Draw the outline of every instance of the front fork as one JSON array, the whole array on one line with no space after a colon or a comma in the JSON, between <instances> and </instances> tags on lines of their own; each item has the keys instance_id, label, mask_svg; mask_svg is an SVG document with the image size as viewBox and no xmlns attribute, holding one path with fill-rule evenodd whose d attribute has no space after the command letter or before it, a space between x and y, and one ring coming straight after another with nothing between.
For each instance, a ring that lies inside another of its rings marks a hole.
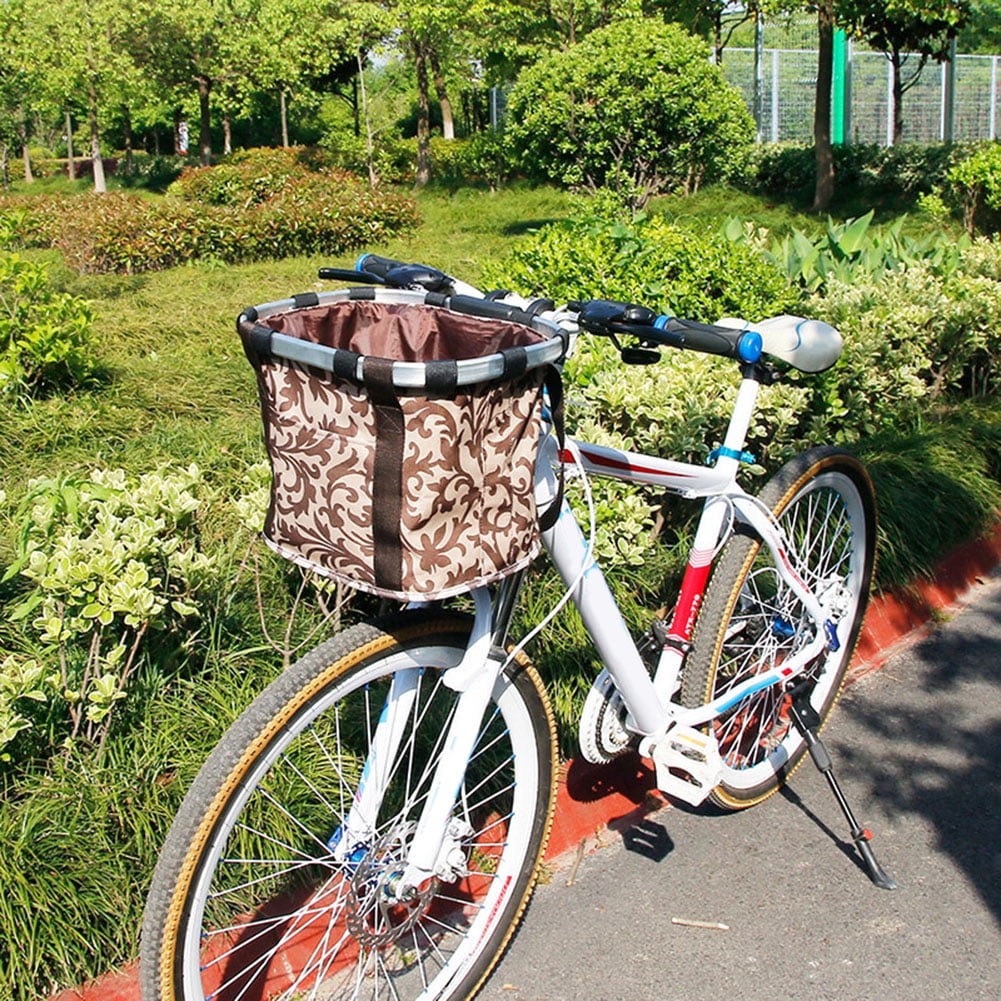
<instances>
[{"instance_id":1,"label":"front fork","mask_svg":"<svg viewBox=\"0 0 1001 1001\"><path fill-rule=\"evenodd\" d=\"M462 791L463 780L504 662L495 653L495 639L506 634L507 622L497 622L489 588L474 589L475 618L468 646L460 662L443 673L441 683L459 694L447 731L442 738L442 749L402 869L394 875L388 887L391 895L402 902L411 899L428 880L436 876L447 882L468 874L465 855L459 842L473 832L465 817L453 815ZM422 669L415 667L396 673L377 723L355 797L347 818L331 840L333 858L351 863L364 853L375 839L377 818L401 743L409 731ZM502 597L518 583L512 582L502 589ZM511 609L513 601L500 601L501 608Z\"/></svg>"}]
</instances>

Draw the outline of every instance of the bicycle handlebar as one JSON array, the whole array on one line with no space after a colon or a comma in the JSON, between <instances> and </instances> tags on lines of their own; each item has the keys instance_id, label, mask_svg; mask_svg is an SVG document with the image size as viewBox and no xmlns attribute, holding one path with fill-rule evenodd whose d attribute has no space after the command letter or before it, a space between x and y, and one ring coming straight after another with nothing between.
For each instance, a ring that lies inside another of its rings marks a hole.
<instances>
[{"instance_id":1,"label":"bicycle handlebar","mask_svg":"<svg viewBox=\"0 0 1001 1001\"><path fill-rule=\"evenodd\" d=\"M564 309L555 311L582 330L613 338L620 334L637 338L644 346L664 346L694 350L750 363L758 362L762 353L762 338L758 333L660 315L645 306L611 300L596 299L568 304ZM373 254L363 254L357 260L354 271L334 268L321 268L318 277L373 282L395 288L422 288L461 300L463 311L498 319L521 319L543 306L553 309L551 300L535 300L530 303L509 293L493 293L487 298L478 290L451 277L438 269L422 264L413 264ZM623 349L623 359L638 362L656 360L656 354L635 349Z\"/></svg>"},{"instance_id":2,"label":"bicycle handlebar","mask_svg":"<svg viewBox=\"0 0 1001 1001\"><path fill-rule=\"evenodd\" d=\"M756 333L660 315L643 306L607 300L592 300L582 304L578 317L578 325L583 329L596 334L615 337L618 333L633 336L645 344L694 350L751 363L756 362L761 356L761 337Z\"/></svg>"}]
</instances>

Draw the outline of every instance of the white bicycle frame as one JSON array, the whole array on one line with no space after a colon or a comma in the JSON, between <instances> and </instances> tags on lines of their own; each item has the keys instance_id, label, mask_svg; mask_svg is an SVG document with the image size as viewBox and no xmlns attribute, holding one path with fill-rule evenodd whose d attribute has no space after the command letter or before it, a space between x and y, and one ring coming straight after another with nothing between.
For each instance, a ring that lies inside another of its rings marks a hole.
<instances>
[{"instance_id":1,"label":"white bicycle frame","mask_svg":"<svg viewBox=\"0 0 1001 1001\"><path fill-rule=\"evenodd\" d=\"M575 461L587 475L602 475L661 487L691 499L705 498L685 576L653 677L649 673L570 506L565 500L556 524L543 534L543 541L628 712L628 725L640 739L639 750L658 764L658 786L692 803L701 802L718 780L719 759L714 739L697 730L755 692L792 681L837 643L832 612L804 581L788 539L769 512L735 481L761 383L748 374L742 380L722 448L711 468L568 440L562 454L552 434L543 437L536 475L536 500L541 511L557 496L557 466ZM714 558L737 521L749 525L772 554L779 576L801 603L814 627L813 637L776 666L757 675L702 706L687 709L673 699L680 686L680 674ZM462 825L452 818L465 771L494 687L505 683L501 675L505 663L491 647L494 607L487 587L473 591L476 613L470 643L460 663L444 666L443 683L460 693L432 785L411 843L407 864L395 885L402 900L435 875L446 881L463 875ZM403 738L417 671L397 674L381 716L354 804L333 852L342 860L373 837L377 813L388 779L387 768ZM704 759L702 781L689 782L672 776L680 761L691 761L693 751Z\"/></svg>"},{"instance_id":2,"label":"white bicycle frame","mask_svg":"<svg viewBox=\"0 0 1001 1001\"><path fill-rule=\"evenodd\" d=\"M544 535L544 543L567 586L577 578L585 561L588 565L572 596L591 637L629 711L638 733L654 739L674 725L697 727L715 718L750 694L776 684L784 684L804 671L830 644L825 626L832 614L811 591L796 568L796 559L784 534L769 512L735 481L760 383L751 378L743 379L720 455L711 468L588 444L573 443L585 473L658 486L692 499L705 498L684 578L671 621L668 642L662 650L653 679L648 674L601 571L589 555L581 530L567 505L554 528ZM780 576L803 605L816 627L814 638L776 668L758 675L704 706L687 710L671 700L678 690L684 651L691 638L712 563L735 519L750 525L771 552Z\"/></svg>"}]
</instances>

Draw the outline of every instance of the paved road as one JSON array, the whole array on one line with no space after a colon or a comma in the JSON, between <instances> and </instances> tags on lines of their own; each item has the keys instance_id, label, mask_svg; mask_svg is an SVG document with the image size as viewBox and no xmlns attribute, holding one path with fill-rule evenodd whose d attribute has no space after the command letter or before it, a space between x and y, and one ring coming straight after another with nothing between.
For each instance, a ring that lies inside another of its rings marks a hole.
<instances>
[{"instance_id":1,"label":"paved road","mask_svg":"<svg viewBox=\"0 0 1001 1001\"><path fill-rule=\"evenodd\" d=\"M784 794L744 813L716 816L670 806L587 851L568 886L573 864L566 865L538 890L519 934L481 995L488 1001L869 1001L998 1001L1001 997L1001 582L992 579L951 622L849 689L824 735L859 821L874 830L876 855L900 885L896 891L877 890L862 873L842 841L847 829L821 775L807 762ZM725 931L672 924L674 917L727 924Z\"/></svg>"}]
</instances>

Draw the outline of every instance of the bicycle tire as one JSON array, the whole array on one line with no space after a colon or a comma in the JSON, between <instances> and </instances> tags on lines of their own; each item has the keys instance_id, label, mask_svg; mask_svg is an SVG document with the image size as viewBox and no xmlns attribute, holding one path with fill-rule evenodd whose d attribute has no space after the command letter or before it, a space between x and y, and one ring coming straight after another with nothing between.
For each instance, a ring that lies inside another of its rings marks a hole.
<instances>
[{"instance_id":1,"label":"bicycle tire","mask_svg":"<svg viewBox=\"0 0 1001 1001\"><path fill-rule=\"evenodd\" d=\"M428 792L429 778L458 696L441 683L442 668L459 663L469 637L471 618L438 611L410 611L350 629L319 646L273 682L229 729L198 773L170 830L152 881L142 931L140 959L143 1001L247 1001L251 998L446 999L471 997L483 983L514 931L528 901L548 839L555 795L556 731L550 705L537 673L523 658L509 666L498 680L453 814L469 821L460 841L470 873L447 883L432 879L409 904L390 900L385 890L394 866L396 873ZM417 692L370 841L338 861L333 847L347 815L391 679L418 666Z\"/></svg>"},{"instance_id":2,"label":"bicycle tire","mask_svg":"<svg viewBox=\"0 0 1001 1001\"><path fill-rule=\"evenodd\" d=\"M811 588L838 600L839 614L836 626L838 645L810 669L816 684L809 698L823 725L839 697L864 616L874 564L876 528L875 495L866 469L852 454L833 447L819 447L802 454L783 466L761 491L758 499L777 517L801 562L800 571ZM687 708L703 705L752 676L775 666L808 640L813 628L799 629L798 622L807 622L805 611L778 575L770 552L750 527L742 526L728 540L711 579L693 634L693 645L685 666L680 699ZM710 794L710 802L726 810L744 809L772 795L791 775L806 753L805 740L792 724L789 712L790 696L775 685L746 697L710 724L718 740L724 767L723 779Z\"/></svg>"}]
</instances>

